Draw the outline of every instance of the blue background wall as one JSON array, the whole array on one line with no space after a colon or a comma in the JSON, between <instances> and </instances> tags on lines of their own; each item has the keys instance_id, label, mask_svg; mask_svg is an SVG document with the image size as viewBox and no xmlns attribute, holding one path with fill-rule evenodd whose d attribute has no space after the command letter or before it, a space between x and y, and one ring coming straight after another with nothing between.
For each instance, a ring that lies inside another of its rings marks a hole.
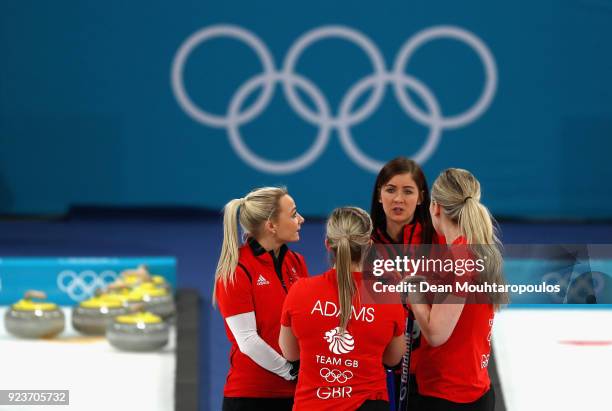
<instances>
[{"instance_id":1,"label":"blue background wall","mask_svg":"<svg viewBox=\"0 0 612 411\"><path fill-rule=\"evenodd\" d=\"M63 214L71 205L124 206L194 206L218 210L231 198L242 196L255 185L280 184L288 185L303 215L324 217L332 208L350 203L367 208L375 175L354 161L340 143L337 129L332 128L327 145L309 166L293 173L269 173L248 165L233 149L226 129L200 123L185 111L172 88L172 67L179 50L194 33L218 24L234 24L256 35L266 46L278 71L289 50L304 33L325 25L345 25L371 38L389 71L402 45L420 31L441 25L456 26L476 36L491 51L498 80L490 102L481 115L462 127L441 129L439 144L423 164L431 183L440 170L450 166L471 169L483 184L483 200L497 216L525 218L612 218L609 154L612 150L612 56L608 50L612 31L612 4L597 0L543 0L536 2L437 1L431 2L341 0L300 2L204 1L68 1L44 2L8 0L0 2L0 214ZM219 409L226 370L228 345L220 316L210 305L212 279L222 233L218 214L211 218L162 221L145 217L135 219L0 222L0 256L176 256L179 287L198 288L203 296L200 350L201 409ZM404 71L430 91L444 118L466 112L478 99L488 76L473 49L456 40L442 39L423 44L413 55ZM263 71L254 51L234 39L216 38L193 49L182 68L184 87L192 101L203 110L225 115L237 90ZM321 90L332 117L337 118L342 101L356 84L374 72L362 49L344 40L327 39L308 47L294 70ZM269 106L239 130L251 151L272 161L285 161L304 154L320 129L297 114L276 82ZM384 162L398 155L412 155L423 147L430 129L403 111L390 85L370 116L350 128L356 145L371 158ZM504 242L612 242L610 225L543 225L502 224ZM308 218L296 249L304 254L313 274L326 268L322 222ZM262 91L255 88L242 107L250 107ZM423 111L426 105L412 89L410 96ZM299 97L314 111L314 104L302 89ZM369 96L368 92L355 103L360 108Z\"/></svg>"},{"instance_id":2,"label":"blue background wall","mask_svg":"<svg viewBox=\"0 0 612 411\"><path fill-rule=\"evenodd\" d=\"M243 161L230 146L227 129L205 126L186 114L171 87L171 70L176 53L188 37L202 28L221 23L237 25L257 35L266 45L279 69L289 49L303 33L325 24L346 25L368 36L380 51L389 70L403 43L420 30L439 25L454 25L475 34L491 51L499 79L491 103L481 116L463 127L442 130L439 145L423 165L431 181L442 168L453 166L471 169L483 182L483 199L497 216L593 218L612 217L609 156L612 130L612 58L607 45L612 35L611 6L606 2L557 0L505 2L465 1L412 2L320 1L301 2L193 1L171 3L157 1L55 2L23 2L11 0L0 3L0 212L6 214L57 214L76 204L119 205L186 205L218 209L230 198L241 196L255 185L287 184L305 215L324 215L337 205L348 203L367 206L374 174L358 166L340 146L337 130L331 130L329 142L316 161L296 173L273 174L256 169ZM453 39L438 39L417 49L405 70L429 89L446 117L466 111L479 97L486 77L480 60L471 48ZM216 38L195 48L184 64L184 86L193 102L204 110L224 114L233 95L243 83L262 71L254 51L234 39ZM300 155L311 145L319 128L295 114L277 83L269 105L250 122L239 127L246 145L255 153L270 160L283 161ZM373 72L361 48L340 39L326 39L310 46L300 58L296 71L319 87L335 117L343 97L356 82ZM356 144L372 158L383 162L399 154L411 155L422 147L429 129L403 112L389 85L384 98L370 117L350 128ZM256 88L243 105L249 107L261 91ZM410 92L418 107L425 107L416 93ZM315 107L302 90L301 97L309 107ZM368 97L368 92L358 100L357 107Z\"/></svg>"}]
</instances>

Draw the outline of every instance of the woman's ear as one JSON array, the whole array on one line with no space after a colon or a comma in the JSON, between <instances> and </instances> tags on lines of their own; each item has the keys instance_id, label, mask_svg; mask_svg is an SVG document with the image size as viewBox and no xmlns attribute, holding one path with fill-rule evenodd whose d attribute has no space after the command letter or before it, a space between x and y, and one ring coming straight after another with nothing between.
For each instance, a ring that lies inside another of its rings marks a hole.
<instances>
[{"instance_id":1,"label":"woman's ear","mask_svg":"<svg viewBox=\"0 0 612 411\"><path fill-rule=\"evenodd\" d=\"M326 238L324 241L325 247L327 251L330 251L330 247L328 239Z\"/></svg>"},{"instance_id":2,"label":"woman's ear","mask_svg":"<svg viewBox=\"0 0 612 411\"><path fill-rule=\"evenodd\" d=\"M437 203L432 201L431 203L430 210L431 215L436 217L440 216L440 205Z\"/></svg>"},{"instance_id":3,"label":"woman's ear","mask_svg":"<svg viewBox=\"0 0 612 411\"><path fill-rule=\"evenodd\" d=\"M275 233L276 235L276 226L271 220L267 220L264 226L266 231L274 235Z\"/></svg>"}]
</instances>

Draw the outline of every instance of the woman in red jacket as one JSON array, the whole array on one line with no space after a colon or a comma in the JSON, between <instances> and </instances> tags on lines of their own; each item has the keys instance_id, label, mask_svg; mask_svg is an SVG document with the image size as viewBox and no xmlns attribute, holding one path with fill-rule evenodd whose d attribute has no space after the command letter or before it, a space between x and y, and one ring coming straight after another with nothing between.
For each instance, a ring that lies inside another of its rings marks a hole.
<instances>
[{"instance_id":1,"label":"woman in red jacket","mask_svg":"<svg viewBox=\"0 0 612 411\"><path fill-rule=\"evenodd\" d=\"M506 293L499 293L484 296L487 303L475 304L474 301L482 301L483 295L472 295L461 292L454 292L444 296L444 300L434 304L412 304L411 306L424 337L416 375L419 391L418 410L457 410L490 411L494 409L495 397L489 378L487 369L490 353L490 344L494 313L500 304L508 301ZM435 230L444 236L454 256L465 255L483 262L485 271L468 273L455 271L453 281L468 281L474 283L504 284L502 269L502 258L491 215L485 206L480 203L481 192L479 182L470 172L460 169L447 169L441 173L432 186L430 211Z\"/></svg>"},{"instance_id":2,"label":"woman in red jacket","mask_svg":"<svg viewBox=\"0 0 612 411\"><path fill-rule=\"evenodd\" d=\"M291 289L283 307L279 344L285 357L291 360L299 359L301 363L295 399L294 410L318 411L389 410L383 363L393 365L399 362L405 350L403 331L403 307L398 304L361 304L359 288L362 280L361 268L362 259L370 243L372 226L370 216L363 210L351 206L334 210L327 222L326 245L333 257L336 266L322 275L301 280Z\"/></svg>"},{"instance_id":3,"label":"woman in red jacket","mask_svg":"<svg viewBox=\"0 0 612 411\"><path fill-rule=\"evenodd\" d=\"M253 410L288 410L292 409L297 371L294 365L281 356L278 342L282 304L289 290L298 278L307 276L307 270L302 256L288 249L286 243L299 241L299 231L304 220L297 211L294 201L284 188L268 187L252 191L246 197L232 200L224 207L224 239L215 277L213 300L218 305L225 322L226 333L231 343L230 368L224 389L223 411ZM238 219L247 238L245 244L239 246Z\"/></svg>"},{"instance_id":4,"label":"woman in red jacket","mask_svg":"<svg viewBox=\"0 0 612 411\"><path fill-rule=\"evenodd\" d=\"M439 237L433 227L429 210L430 197L429 190L425 176L420 166L412 160L404 157L398 157L386 163L380 171L376 179L372 196L370 213L373 223L372 241L376 244L402 244L406 245L437 244L443 243L444 239ZM404 361L409 369L409 375L404 374L404 384L401 384L400 369L388 370L389 382L389 393L395 393L395 409L400 407L400 397L402 398L401 406L405 408L406 401L410 404L414 403L417 392L416 379L414 375L420 354L420 330L411 315L406 325L407 340L411 343ZM379 247L378 252L394 253L394 249L391 245L385 248ZM410 250L402 248L397 254L410 254ZM395 255L386 255L385 258L393 258Z\"/></svg>"}]
</instances>

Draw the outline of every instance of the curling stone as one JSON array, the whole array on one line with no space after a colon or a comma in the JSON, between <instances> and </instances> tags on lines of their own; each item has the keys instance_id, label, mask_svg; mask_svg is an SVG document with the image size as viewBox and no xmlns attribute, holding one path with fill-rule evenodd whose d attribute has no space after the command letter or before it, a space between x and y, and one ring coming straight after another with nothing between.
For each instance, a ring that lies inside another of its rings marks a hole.
<instances>
[{"instance_id":1,"label":"curling stone","mask_svg":"<svg viewBox=\"0 0 612 411\"><path fill-rule=\"evenodd\" d=\"M27 291L23 299L12 305L5 315L5 324L6 330L11 334L23 338L34 338L53 337L62 332L65 326L65 317L63 311L55 304L47 302L41 301L46 299L46 293L38 291Z\"/></svg>"},{"instance_id":2,"label":"curling stone","mask_svg":"<svg viewBox=\"0 0 612 411\"><path fill-rule=\"evenodd\" d=\"M103 294L99 296L91 298L82 302L78 305L74 307L72 315L72 324L75 329L82 333L90 335L104 335L111 319L119 315L126 314L128 310L123 298L119 295Z\"/></svg>"},{"instance_id":3,"label":"curling stone","mask_svg":"<svg viewBox=\"0 0 612 411\"><path fill-rule=\"evenodd\" d=\"M168 343L169 337L169 326L160 316L147 312L140 312L132 314L117 316L109 325L106 332L106 337L111 345L121 350L132 351L152 351L160 349Z\"/></svg>"},{"instance_id":4,"label":"curling stone","mask_svg":"<svg viewBox=\"0 0 612 411\"><path fill-rule=\"evenodd\" d=\"M129 295L131 301L137 300L142 301L145 305L145 310L160 316L164 319L167 319L174 316L176 311L174 301L172 295L165 289L159 288L151 283L144 283L131 291ZM133 305L131 302L127 305Z\"/></svg>"},{"instance_id":5,"label":"curling stone","mask_svg":"<svg viewBox=\"0 0 612 411\"><path fill-rule=\"evenodd\" d=\"M159 288L165 289L171 294L171 288L163 276L151 274L146 264L142 264L137 267L138 268L125 270L121 273L118 283L123 284L130 288L134 288L145 283L152 283Z\"/></svg>"},{"instance_id":6,"label":"curling stone","mask_svg":"<svg viewBox=\"0 0 612 411\"><path fill-rule=\"evenodd\" d=\"M165 289L168 293L172 294L172 290L170 285L163 276L159 275L152 275L151 280L155 285L159 288Z\"/></svg>"}]
</instances>

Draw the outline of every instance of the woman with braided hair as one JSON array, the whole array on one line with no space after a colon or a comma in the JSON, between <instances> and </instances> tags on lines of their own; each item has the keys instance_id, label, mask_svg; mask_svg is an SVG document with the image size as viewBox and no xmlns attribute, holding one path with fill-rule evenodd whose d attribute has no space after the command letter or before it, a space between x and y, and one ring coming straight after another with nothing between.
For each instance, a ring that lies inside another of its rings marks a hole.
<instances>
[{"instance_id":1,"label":"woman with braided hair","mask_svg":"<svg viewBox=\"0 0 612 411\"><path fill-rule=\"evenodd\" d=\"M224 319L227 336L231 343L230 368L224 389L223 411L253 410L292 410L297 368L280 355L279 338L281 308L286 295L298 278L307 276L307 270L302 256L290 250L286 243L299 241L299 231L304 220L297 210L294 201L284 188L266 187L251 191L246 197L232 200L224 207L224 239L215 277L213 297L213 304L217 304ZM246 236L246 244L239 245L238 220Z\"/></svg>"},{"instance_id":2,"label":"woman with braided hair","mask_svg":"<svg viewBox=\"0 0 612 411\"><path fill-rule=\"evenodd\" d=\"M372 221L364 210L353 207L343 207L333 211L327 222L325 244L333 259L335 265L323 275L299 280L289 293L283 307L279 343L284 356L289 360L300 360L300 368L293 410L360 410L364 411L389 410L389 405L383 364L396 365L405 351L403 307L398 304L365 304L361 302L360 293L362 263L371 243Z\"/></svg>"}]
</instances>

